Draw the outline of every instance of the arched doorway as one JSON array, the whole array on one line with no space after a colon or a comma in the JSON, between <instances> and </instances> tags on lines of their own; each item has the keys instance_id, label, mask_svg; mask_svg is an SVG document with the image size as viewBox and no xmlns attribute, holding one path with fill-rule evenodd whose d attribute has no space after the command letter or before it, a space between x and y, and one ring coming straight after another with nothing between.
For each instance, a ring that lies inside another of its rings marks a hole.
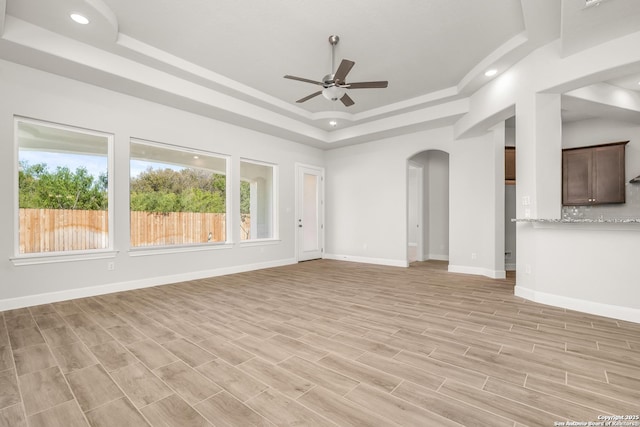
<instances>
[{"instance_id":1,"label":"arched doorway","mask_svg":"<svg viewBox=\"0 0 640 427\"><path fill-rule=\"evenodd\" d=\"M426 150L409 157L407 165L407 259L409 263L416 261L431 260L439 260L448 261L449 257L449 153L439 150Z\"/></svg>"}]
</instances>

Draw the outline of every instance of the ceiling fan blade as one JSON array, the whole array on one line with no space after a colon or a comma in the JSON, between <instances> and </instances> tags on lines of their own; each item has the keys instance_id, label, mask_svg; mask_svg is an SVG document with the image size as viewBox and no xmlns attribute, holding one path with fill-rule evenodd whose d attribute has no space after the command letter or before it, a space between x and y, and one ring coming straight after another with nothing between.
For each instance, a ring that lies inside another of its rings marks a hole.
<instances>
[{"instance_id":1,"label":"ceiling fan blade","mask_svg":"<svg viewBox=\"0 0 640 427\"><path fill-rule=\"evenodd\" d=\"M344 94L340 99L343 104L347 107L354 105L355 102L346 94Z\"/></svg>"},{"instance_id":2,"label":"ceiling fan blade","mask_svg":"<svg viewBox=\"0 0 640 427\"><path fill-rule=\"evenodd\" d=\"M349 60L343 59L335 73L334 77L334 81L339 82L344 82L346 78L347 75L355 64L355 62Z\"/></svg>"},{"instance_id":3,"label":"ceiling fan blade","mask_svg":"<svg viewBox=\"0 0 640 427\"><path fill-rule=\"evenodd\" d=\"M388 87L388 81L373 81L371 82L364 82L350 83L343 86L342 87L349 89L354 89L377 88L384 88Z\"/></svg>"},{"instance_id":4,"label":"ceiling fan blade","mask_svg":"<svg viewBox=\"0 0 640 427\"><path fill-rule=\"evenodd\" d=\"M294 80L305 82L318 85L323 85L323 83L318 81L316 81L309 79L293 76L289 75L285 75L284 78Z\"/></svg>"},{"instance_id":5,"label":"ceiling fan blade","mask_svg":"<svg viewBox=\"0 0 640 427\"><path fill-rule=\"evenodd\" d=\"M314 93L313 93L296 101L297 103L301 103L306 101L321 94L322 92L323 91L319 91Z\"/></svg>"}]
</instances>

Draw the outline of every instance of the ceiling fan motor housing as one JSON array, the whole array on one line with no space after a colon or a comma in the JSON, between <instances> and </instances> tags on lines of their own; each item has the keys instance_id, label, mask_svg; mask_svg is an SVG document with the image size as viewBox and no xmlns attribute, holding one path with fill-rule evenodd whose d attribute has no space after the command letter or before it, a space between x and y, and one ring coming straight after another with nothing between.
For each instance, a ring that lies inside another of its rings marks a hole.
<instances>
[{"instance_id":1,"label":"ceiling fan motor housing","mask_svg":"<svg viewBox=\"0 0 640 427\"><path fill-rule=\"evenodd\" d=\"M334 79L334 75L336 74L328 74L324 76L322 80L323 81L323 85L325 88L330 87L336 85L336 83Z\"/></svg>"}]
</instances>

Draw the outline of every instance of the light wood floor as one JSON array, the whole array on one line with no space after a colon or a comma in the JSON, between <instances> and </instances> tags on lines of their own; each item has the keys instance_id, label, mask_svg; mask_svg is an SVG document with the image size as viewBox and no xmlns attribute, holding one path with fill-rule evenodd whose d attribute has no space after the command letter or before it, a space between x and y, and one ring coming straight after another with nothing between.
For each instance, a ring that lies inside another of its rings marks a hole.
<instances>
[{"instance_id":1,"label":"light wood floor","mask_svg":"<svg viewBox=\"0 0 640 427\"><path fill-rule=\"evenodd\" d=\"M447 273L445 263L432 262L418 263L407 269L320 260L289 266L21 309L0 313L0 426L111 426L355 426L553 426L556 421L596 422L601 415L640 415L640 325L558 309L513 297L513 279L497 280Z\"/></svg>"}]
</instances>

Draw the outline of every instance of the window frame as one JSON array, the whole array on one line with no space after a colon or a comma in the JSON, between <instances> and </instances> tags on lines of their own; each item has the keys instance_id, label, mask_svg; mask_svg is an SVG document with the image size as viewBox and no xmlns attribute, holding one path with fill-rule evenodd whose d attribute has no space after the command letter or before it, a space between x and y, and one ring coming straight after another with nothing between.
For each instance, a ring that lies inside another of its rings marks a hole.
<instances>
[{"instance_id":1,"label":"window frame","mask_svg":"<svg viewBox=\"0 0 640 427\"><path fill-rule=\"evenodd\" d=\"M14 143L13 199L14 229L13 237L14 241L13 257L9 258L15 266L63 262L93 259L114 258L118 252L115 248L114 239L115 235L114 222L115 217L114 202L115 198L114 183L114 155L115 135L112 133L90 129L78 126L63 124L37 119L14 115L13 119ZM107 248L31 253L20 253L19 205L20 195L19 180L20 156L19 123L23 123L106 138L107 148L107 202L108 244Z\"/></svg>"},{"instance_id":2,"label":"window frame","mask_svg":"<svg viewBox=\"0 0 640 427\"><path fill-rule=\"evenodd\" d=\"M252 246L276 243L280 241L279 230L279 165L275 163L240 157L238 164L238 187L236 192L239 201L238 206L238 210L235 215L238 225L242 223L241 200L240 201L241 183L243 180L241 171L243 162L261 166L267 166L272 168L272 172L271 221L271 237L265 238L247 239L243 240L240 233L238 240L241 246Z\"/></svg>"},{"instance_id":3,"label":"window frame","mask_svg":"<svg viewBox=\"0 0 640 427\"><path fill-rule=\"evenodd\" d=\"M129 137L127 190L127 211L129 227L128 240L129 252L131 256L144 256L156 254L174 253L178 253L217 249L230 248L233 242L232 236L233 224L233 215L229 215L229 211L233 201L231 177L231 156L222 153L172 144L135 137ZM134 143L187 153L194 155L219 158L225 162L225 240L218 242L206 242L166 245L132 246L131 241L132 224L131 223L131 161L134 160L131 156L131 148Z\"/></svg>"}]
</instances>

